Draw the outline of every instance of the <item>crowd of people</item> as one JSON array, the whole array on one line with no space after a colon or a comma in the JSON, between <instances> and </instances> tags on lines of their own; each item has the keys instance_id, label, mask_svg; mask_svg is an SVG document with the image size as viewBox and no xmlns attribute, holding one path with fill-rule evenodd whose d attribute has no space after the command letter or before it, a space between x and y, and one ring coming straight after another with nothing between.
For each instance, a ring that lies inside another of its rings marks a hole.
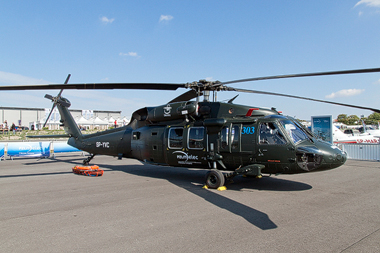
<instances>
[{"instance_id":1,"label":"crowd of people","mask_svg":"<svg viewBox=\"0 0 380 253\"><path fill-rule=\"evenodd\" d=\"M8 124L6 120L5 119L4 123L0 124L0 131L2 134L12 132L14 135L16 132L17 128L15 124L16 123L12 123L12 124L9 129L8 126Z\"/></svg>"}]
</instances>

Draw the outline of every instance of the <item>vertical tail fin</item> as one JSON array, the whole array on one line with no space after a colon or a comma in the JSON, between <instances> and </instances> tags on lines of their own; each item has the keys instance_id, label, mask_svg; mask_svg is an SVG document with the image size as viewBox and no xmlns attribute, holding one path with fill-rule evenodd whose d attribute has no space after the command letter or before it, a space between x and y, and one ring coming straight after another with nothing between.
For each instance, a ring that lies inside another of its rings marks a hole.
<instances>
[{"instance_id":1,"label":"vertical tail fin","mask_svg":"<svg viewBox=\"0 0 380 253\"><path fill-rule=\"evenodd\" d=\"M67 134L71 137L73 137L76 139L81 139L82 137L82 135L79 128L68 109L68 107L63 106L59 104L58 103L57 107L59 111L61 118L60 122L64 129L66 133Z\"/></svg>"}]
</instances>

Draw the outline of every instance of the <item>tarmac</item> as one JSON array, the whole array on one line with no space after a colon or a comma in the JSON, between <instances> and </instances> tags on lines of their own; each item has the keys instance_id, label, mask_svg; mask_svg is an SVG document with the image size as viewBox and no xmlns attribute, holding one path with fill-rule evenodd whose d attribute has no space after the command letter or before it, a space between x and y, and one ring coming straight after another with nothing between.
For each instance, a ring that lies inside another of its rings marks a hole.
<instances>
[{"instance_id":1,"label":"tarmac","mask_svg":"<svg viewBox=\"0 0 380 253\"><path fill-rule=\"evenodd\" d=\"M206 170L145 165L138 161L97 155L91 162L105 171L102 177L91 177L73 174L72 167L80 164L84 157L78 153L57 155L53 158L42 159L32 158L17 158L0 162L0 252L380 252L380 162L348 160L341 168L321 172L253 178L236 177L233 183L227 184L227 191L203 189Z\"/></svg>"}]
</instances>

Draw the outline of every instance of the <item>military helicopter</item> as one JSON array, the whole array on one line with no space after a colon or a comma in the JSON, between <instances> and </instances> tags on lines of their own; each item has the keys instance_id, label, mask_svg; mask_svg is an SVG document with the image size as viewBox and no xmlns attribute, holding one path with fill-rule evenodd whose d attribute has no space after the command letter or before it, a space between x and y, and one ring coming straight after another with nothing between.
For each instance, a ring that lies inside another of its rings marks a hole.
<instances>
[{"instance_id":1,"label":"military helicopter","mask_svg":"<svg viewBox=\"0 0 380 253\"><path fill-rule=\"evenodd\" d=\"M22 90L61 89L57 96L44 95L53 102L52 110L57 107L61 117L61 125L65 131L69 145L91 153L83 162L86 166L97 154L137 159L146 163L158 165L207 169L205 184L208 188L216 189L223 186L226 181L238 175L261 177L263 174L298 173L336 168L344 164L347 158L346 153L335 146L320 140L294 118L283 115L274 108L268 109L251 106L233 104L235 97L226 102L218 102L216 94L220 91L233 91L289 97L380 112L378 109L277 93L228 87L227 84L273 79L345 74L380 72L380 68L310 73L273 76L244 79L226 82L201 80L196 82L179 84L161 83L112 83L68 84L70 74L63 84L53 84L26 86L1 86L0 90ZM128 125L122 127L86 135L82 134L68 109L71 104L69 100L61 96L63 89L129 89L174 90L186 87L189 91L160 106L142 108L134 112ZM209 98L213 91L212 102ZM203 101L199 100L203 96Z\"/></svg>"}]
</instances>

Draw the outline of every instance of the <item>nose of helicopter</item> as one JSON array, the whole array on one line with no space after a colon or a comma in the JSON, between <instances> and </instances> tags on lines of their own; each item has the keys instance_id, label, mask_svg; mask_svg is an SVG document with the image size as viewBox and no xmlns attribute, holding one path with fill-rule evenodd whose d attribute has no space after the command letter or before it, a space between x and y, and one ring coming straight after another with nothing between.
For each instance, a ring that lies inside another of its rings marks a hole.
<instances>
[{"instance_id":1,"label":"nose of helicopter","mask_svg":"<svg viewBox=\"0 0 380 253\"><path fill-rule=\"evenodd\" d=\"M336 146L333 145L331 146L332 150L330 153L325 155L325 161L330 164L330 168L336 168L342 165L346 162L347 158L347 153L343 151Z\"/></svg>"},{"instance_id":2,"label":"nose of helicopter","mask_svg":"<svg viewBox=\"0 0 380 253\"><path fill-rule=\"evenodd\" d=\"M315 146L303 146L297 148L297 161L298 165L302 170L307 171L313 171L329 169L337 168L345 163L347 159L347 154L336 146L330 144L325 142L318 142L319 143L315 143Z\"/></svg>"},{"instance_id":3,"label":"nose of helicopter","mask_svg":"<svg viewBox=\"0 0 380 253\"><path fill-rule=\"evenodd\" d=\"M320 169L331 169L336 168L341 166L346 162L347 158L347 153L341 150L341 149L334 145L332 145L328 143L323 142L318 145L323 157L323 161Z\"/></svg>"}]
</instances>

